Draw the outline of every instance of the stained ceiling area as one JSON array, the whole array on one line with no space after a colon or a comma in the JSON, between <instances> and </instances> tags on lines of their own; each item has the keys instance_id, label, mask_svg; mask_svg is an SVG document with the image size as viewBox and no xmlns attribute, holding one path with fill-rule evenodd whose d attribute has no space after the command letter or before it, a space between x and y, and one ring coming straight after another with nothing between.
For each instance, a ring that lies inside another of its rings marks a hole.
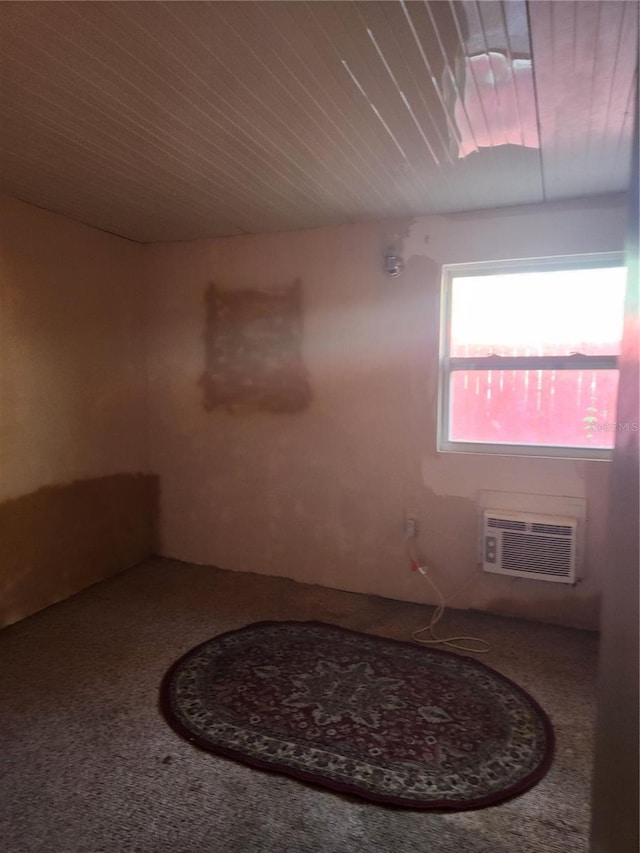
<instances>
[{"instance_id":1,"label":"stained ceiling area","mask_svg":"<svg viewBox=\"0 0 640 853\"><path fill-rule=\"evenodd\" d=\"M6 194L139 242L281 231L393 217L464 211L625 191L629 183L638 55L638 3L613 0L572 2L465 0L346 2L0 2L0 188Z\"/></svg>"}]
</instances>

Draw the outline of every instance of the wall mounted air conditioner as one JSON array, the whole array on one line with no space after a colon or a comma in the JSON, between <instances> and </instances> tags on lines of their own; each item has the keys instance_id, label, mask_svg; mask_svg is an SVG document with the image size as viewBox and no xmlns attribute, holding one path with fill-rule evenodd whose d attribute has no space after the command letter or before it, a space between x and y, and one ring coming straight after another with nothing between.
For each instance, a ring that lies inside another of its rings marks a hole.
<instances>
[{"instance_id":1,"label":"wall mounted air conditioner","mask_svg":"<svg viewBox=\"0 0 640 853\"><path fill-rule=\"evenodd\" d=\"M482 523L482 559L483 571L525 578L574 584L576 571L576 543L578 519L571 517L535 514L494 509L484 509Z\"/></svg>"}]
</instances>

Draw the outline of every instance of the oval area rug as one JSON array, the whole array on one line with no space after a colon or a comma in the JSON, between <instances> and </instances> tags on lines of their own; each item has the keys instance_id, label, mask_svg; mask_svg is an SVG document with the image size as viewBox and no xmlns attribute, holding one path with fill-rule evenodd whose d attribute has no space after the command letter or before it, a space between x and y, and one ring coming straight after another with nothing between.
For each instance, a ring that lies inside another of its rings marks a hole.
<instances>
[{"instance_id":1,"label":"oval area rug","mask_svg":"<svg viewBox=\"0 0 640 853\"><path fill-rule=\"evenodd\" d=\"M161 690L161 705L168 723L180 734L198 746L256 767L279 772L375 802L420 809L471 809L495 804L527 790L543 777L551 763L554 745L553 729L547 715L532 697L503 675L470 658L450 652L420 647L410 643L370 635L319 622L260 622L212 638L188 652L166 673Z\"/></svg>"}]
</instances>

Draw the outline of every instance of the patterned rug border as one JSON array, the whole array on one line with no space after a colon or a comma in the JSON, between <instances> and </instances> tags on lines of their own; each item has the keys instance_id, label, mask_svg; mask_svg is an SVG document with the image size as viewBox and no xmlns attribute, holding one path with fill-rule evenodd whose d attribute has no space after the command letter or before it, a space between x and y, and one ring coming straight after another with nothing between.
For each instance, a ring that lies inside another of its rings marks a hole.
<instances>
[{"instance_id":1,"label":"patterned rug border","mask_svg":"<svg viewBox=\"0 0 640 853\"><path fill-rule=\"evenodd\" d=\"M165 720L175 732L194 746L204 751L225 757L256 769L290 777L323 789L355 797L361 801L387 806L422 811L469 811L503 803L526 792L537 784L547 773L553 761L555 749L555 733L551 722L546 712L531 694L511 679L492 667L470 656L435 648L422 648L422 653L457 659L462 658L481 669L486 670L525 697L539 715L544 727L547 747L544 758L535 770L519 782L497 793L461 803L443 800L426 803L406 798L366 793L357 787L328 780L318 775L260 760L237 750L213 744L194 734L175 717L171 705L170 687L174 673L186 659L215 640L241 633L249 629L277 626L316 626L347 634L376 639L388 643L418 649L418 645L412 642L364 632L319 620L266 620L251 623L213 636L191 648L173 663L162 679L159 698L159 708Z\"/></svg>"}]
</instances>

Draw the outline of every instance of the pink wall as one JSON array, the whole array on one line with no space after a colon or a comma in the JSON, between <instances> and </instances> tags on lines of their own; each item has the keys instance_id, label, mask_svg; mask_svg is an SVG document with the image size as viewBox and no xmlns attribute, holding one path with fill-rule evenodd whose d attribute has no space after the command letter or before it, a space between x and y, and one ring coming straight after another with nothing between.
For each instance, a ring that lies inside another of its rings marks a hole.
<instances>
[{"instance_id":1,"label":"pink wall","mask_svg":"<svg viewBox=\"0 0 640 853\"><path fill-rule=\"evenodd\" d=\"M431 601L429 589L408 567L402 528L405 510L416 512L420 529L419 551L436 568L436 577L446 595L474 578L474 582L454 604L587 627L597 626L602 571L606 566L603 542L609 463L442 454L435 451L439 305L439 264L623 249L625 224L624 198L602 197L595 200L315 230L150 246L144 250L149 292L151 467L161 478L162 554L234 570L287 576L302 581L407 600ZM206 412L198 383L204 367L205 290L212 281L226 289L281 288L300 278L304 302L303 351L313 395L310 407L296 414ZM589 518L584 581L575 588L482 574L476 567L476 496L483 489L587 497ZM402 278L390 280L381 273L381 258L390 240L400 241L407 266Z\"/></svg>"},{"instance_id":2,"label":"pink wall","mask_svg":"<svg viewBox=\"0 0 640 853\"><path fill-rule=\"evenodd\" d=\"M0 627L22 618L148 556L152 547L155 480L140 473L148 471L146 401L147 394L141 246L15 200L0 197L0 467Z\"/></svg>"},{"instance_id":3,"label":"pink wall","mask_svg":"<svg viewBox=\"0 0 640 853\"><path fill-rule=\"evenodd\" d=\"M146 416L145 330L142 324L144 291L141 282L141 246L8 197L0 197L2 244L0 251L0 422L3 437L0 446L0 500L19 496L40 487L79 478L147 469L145 432Z\"/></svg>"}]
</instances>

